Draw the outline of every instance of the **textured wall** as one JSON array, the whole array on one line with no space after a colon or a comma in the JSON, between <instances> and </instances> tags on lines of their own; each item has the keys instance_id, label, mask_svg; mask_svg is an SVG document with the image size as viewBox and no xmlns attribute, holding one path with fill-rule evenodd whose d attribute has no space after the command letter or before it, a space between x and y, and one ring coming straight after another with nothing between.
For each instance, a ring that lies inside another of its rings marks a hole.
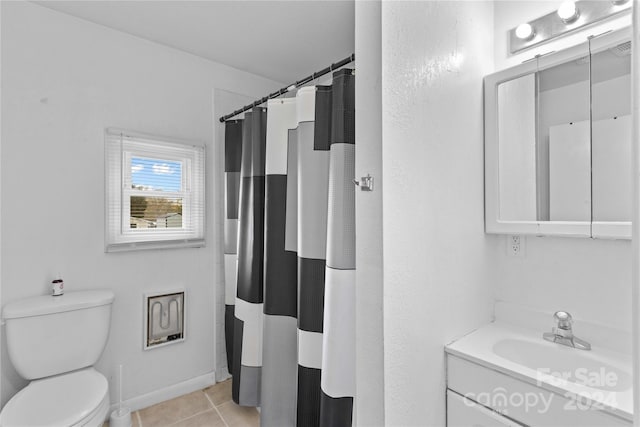
<instances>
[{"instance_id":1,"label":"textured wall","mask_svg":"<svg viewBox=\"0 0 640 427\"><path fill-rule=\"evenodd\" d=\"M382 239L382 206L383 202L382 151L381 20L381 3L377 1L357 1L356 6L355 38L357 59L356 98L356 179L371 174L374 178L374 192L356 191L356 390L354 421L358 426L379 426L384 424L383 331L383 280Z\"/></svg>"},{"instance_id":2,"label":"textured wall","mask_svg":"<svg viewBox=\"0 0 640 427\"><path fill-rule=\"evenodd\" d=\"M453 339L489 321L492 316L493 294L489 271L492 267L491 255L484 232L482 77L493 69L493 7L492 2L390 2L382 4L382 103L384 202L383 206L385 419L388 426L445 426L445 371L443 346Z\"/></svg>"}]
</instances>

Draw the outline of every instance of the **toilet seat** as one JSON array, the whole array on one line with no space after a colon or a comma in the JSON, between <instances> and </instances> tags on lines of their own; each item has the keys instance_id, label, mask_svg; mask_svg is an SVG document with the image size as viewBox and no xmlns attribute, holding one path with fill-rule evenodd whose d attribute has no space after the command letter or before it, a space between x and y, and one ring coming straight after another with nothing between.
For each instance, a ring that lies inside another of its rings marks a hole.
<instances>
[{"instance_id":1,"label":"toilet seat","mask_svg":"<svg viewBox=\"0 0 640 427\"><path fill-rule=\"evenodd\" d=\"M23 426L55 426L66 427L80 425L85 425L90 422L99 425L105 420L109 407L108 382L104 376L92 368L87 368L81 370L33 381L29 385L14 396L6 405L0 414L0 426L4 427Z\"/></svg>"}]
</instances>

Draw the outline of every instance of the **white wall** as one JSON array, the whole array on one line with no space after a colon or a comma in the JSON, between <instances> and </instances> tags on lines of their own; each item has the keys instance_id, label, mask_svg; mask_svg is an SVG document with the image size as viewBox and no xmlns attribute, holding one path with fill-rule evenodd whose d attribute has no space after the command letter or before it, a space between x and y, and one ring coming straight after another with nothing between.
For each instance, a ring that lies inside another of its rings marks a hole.
<instances>
[{"instance_id":1,"label":"white wall","mask_svg":"<svg viewBox=\"0 0 640 427\"><path fill-rule=\"evenodd\" d=\"M491 320L493 299L491 272L493 267L492 250L484 233L482 77L493 70L493 32L493 2L385 2L382 6L382 101L384 199L383 203L385 420L387 426L445 426L445 383L444 344Z\"/></svg>"},{"instance_id":2,"label":"white wall","mask_svg":"<svg viewBox=\"0 0 640 427\"><path fill-rule=\"evenodd\" d=\"M111 379L113 401L115 385L113 375L119 362L125 368L124 399L129 399L194 378L212 378L214 363L214 289L220 280L217 243L222 239L218 222L214 222L214 208L222 213L220 191L207 199L207 247L198 249L160 250L104 254L104 127L113 126L154 134L203 141L208 147L207 165L220 164L215 157L212 94L215 87L256 97L277 89L280 84L25 2L2 2L2 111L1 208L2 258L0 266L3 304L24 297L48 293L50 279L60 271L67 290L110 288L116 292L111 332L105 353L96 367ZM145 352L142 348L142 293L181 286L187 288L187 340L183 343ZM5 352L2 356L2 404L26 383L15 374ZM223 172L208 167L208 185L213 188Z\"/></svg>"},{"instance_id":3,"label":"white wall","mask_svg":"<svg viewBox=\"0 0 640 427\"><path fill-rule=\"evenodd\" d=\"M522 258L507 257L505 236L491 236L495 262L496 299L527 306L551 313L560 309L570 311L578 320L581 318L626 330L631 328L631 243L627 241L613 241L572 238L526 237L526 255ZM597 34L629 24L630 18L628 14L517 55L508 55L507 31L521 23L538 17L557 9L561 1L496 1L495 6L495 60L496 70L517 64L537 54L557 50L586 41L588 35Z\"/></svg>"},{"instance_id":4,"label":"white wall","mask_svg":"<svg viewBox=\"0 0 640 427\"><path fill-rule=\"evenodd\" d=\"M356 95L356 178L371 174L374 178L374 192L363 192L356 188L356 378L355 424L359 426L384 426L383 301L382 215L383 199L382 154L381 9L380 1L358 1L355 5L355 46L357 62Z\"/></svg>"},{"instance_id":5,"label":"white wall","mask_svg":"<svg viewBox=\"0 0 640 427\"><path fill-rule=\"evenodd\" d=\"M2 150L2 117L1 110L2 112L1 102L2 98L2 63L1 54L0 55L0 159L2 158L1 152ZM1 359L5 347L0 338L0 401L4 388L1 379L1 374L3 365ZM2 228L0 225L0 306L2 301L1 281L2 275L2 236ZM2 23L2 7L0 7L0 51L1 53L2 40L1 21ZM2 162L0 161L0 193L2 186ZM1 197L0 198L0 224L1 226L1 221L3 205Z\"/></svg>"}]
</instances>

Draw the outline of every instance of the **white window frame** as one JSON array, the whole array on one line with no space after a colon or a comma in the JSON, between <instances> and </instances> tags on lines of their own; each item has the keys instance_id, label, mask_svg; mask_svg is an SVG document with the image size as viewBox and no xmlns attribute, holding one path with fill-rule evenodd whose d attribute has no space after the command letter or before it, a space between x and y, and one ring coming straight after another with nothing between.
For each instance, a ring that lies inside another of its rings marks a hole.
<instances>
[{"instance_id":1,"label":"white window frame","mask_svg":"<svg viewBox=\"0 0 640 427\"><path fill-rule=\"evenodd\" d=\"M205 246L205 149L204 145L118 129L109 128L105 130L105 252L112 252L147 249ZM174 198L182 198L182 228L136 228L130 226L130 204L131 196ZM134 157L162 161L181 162L181 189L177 191L163 191L132 189L131 161Z\"/></svg>"}]
</instances>

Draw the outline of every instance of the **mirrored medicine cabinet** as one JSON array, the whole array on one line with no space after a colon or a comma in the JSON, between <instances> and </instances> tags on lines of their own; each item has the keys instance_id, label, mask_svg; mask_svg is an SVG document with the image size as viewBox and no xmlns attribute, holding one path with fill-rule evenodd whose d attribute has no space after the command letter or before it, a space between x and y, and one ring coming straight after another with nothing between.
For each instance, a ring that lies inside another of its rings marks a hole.
<instances>
[{"instance_id":1,"label":"mirrored medicine cabinet","mask_svg":"<svg viewBox=\"0 0 640 427\"><path fill-rule=\"evenodd\" d=\"M626 239L631 237L632 186L631 101L631 33L628 28L592 38L581 45L540 57L485 77L485 220L487 233L506 234L521 234Z\"/></svg>"}]
</instances>

